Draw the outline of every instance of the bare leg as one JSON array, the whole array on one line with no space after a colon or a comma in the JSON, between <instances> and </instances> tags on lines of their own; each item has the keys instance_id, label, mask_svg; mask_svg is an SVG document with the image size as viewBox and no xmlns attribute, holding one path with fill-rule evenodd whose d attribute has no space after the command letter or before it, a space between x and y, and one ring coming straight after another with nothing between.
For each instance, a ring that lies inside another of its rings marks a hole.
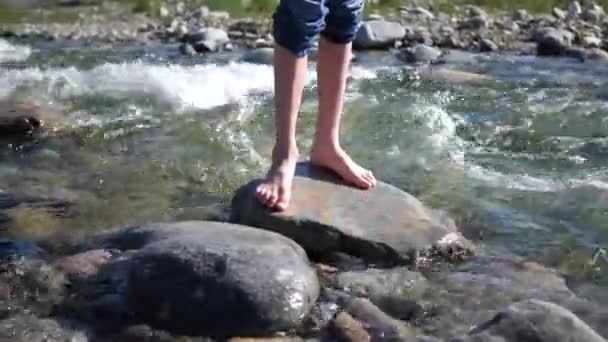
<instances>
[{"instance_id":1,"label":"bare leg","mask_svg":"<svg viewBox=\"0 0 608 342\"><path fill-rule=\"evenodd\" d=\"M328 168L340 175L345 181L363 189L368 189L376 186L376 180L372 172L361 167L352 160L340 146L339 139L340 120L343 107L343 101L349 64L351 59L351 44L336 44L322 37L319 43L319 59L317 67L319 92L319 114L316 127L315 137L311 153L311 163L320 166Z\"/></svg>"},{"instance_id":2,"label":"bare leg","mask_svg":"<svg viewBox=\"0 0 608 342\"><path fill-rule=\"evenodd\" d=\"M256 190L256 196L259 201L269 207L282 211L286 209L290 200L292 182L298 157L298 152L295 135L296 131L296 123L306 79L307 63L307 56L298 58L286 49L276 43L274 58L275 96L275 121L276 139L272 157L272 165L265 180Z\"/></svg>"}]
</instances>

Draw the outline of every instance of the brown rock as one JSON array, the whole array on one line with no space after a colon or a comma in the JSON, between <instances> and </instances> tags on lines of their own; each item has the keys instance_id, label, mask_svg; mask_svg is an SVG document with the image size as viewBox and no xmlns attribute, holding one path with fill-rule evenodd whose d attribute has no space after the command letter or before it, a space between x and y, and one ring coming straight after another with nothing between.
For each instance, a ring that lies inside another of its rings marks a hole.
<instances>
[{"instance_id":1,"label":"brown rock","mask_svg":"<svg viewBox=\"0 0 608 342\"><path fill-rule=\"evenodd\" d=\"M364 191L346 185L335 176L324 170L303 163L298 165L294 179L292 197L289 208L283 212L275 212L264 207L255 199L254 190L260 180L253 181L238 190L232 202L232 214L231 221L247 225L278 232L294 240L311 253L322 254L341 251L377 262L390 263L413 261L413 252L431 246L447 234L458 230L450 219L443 219L435 211L428 208L413 196L381 181L373 190Z\"/></svg>"},{"instance_id":2,"label":"brown rock","mask_svg":"<svg viewBox=\"0 0 608 342\"><path fill-rule=\"evenodd\" d=\"M110 252L106 250L101 249L99 250L94 250L62 258L55 262L55 267L59 270L70 276L85 277L92 276L98 273L100 267L108 262L112 256Z\"/></svg>"},{"instance_id":3,"label":"brown rock","mask_svg":"<svg viewBox=\"0 0 608 342\"><path fill-rule=\"evenodd\" d=\"M357 321L349 314L345 312L339 312L336 316L332 322L332 331L335 336L339 341L350 342L367 342L371 341L371 338L364 328L361 322Z\"/></svg>"},{"instance_id":4,"label":"brown rock","mask_svg":"<svg viewBox=\"0 0 608 342\"><path fill-rule=\"evenodd\" d=\"M345 309L353 318L361 322L371 338L371 341L391 341L412 342L416 340L416 334L404 323L396 320L385 313L367 299L359 298L355 298L348 302Z\"/></svg>"}]
</instances>

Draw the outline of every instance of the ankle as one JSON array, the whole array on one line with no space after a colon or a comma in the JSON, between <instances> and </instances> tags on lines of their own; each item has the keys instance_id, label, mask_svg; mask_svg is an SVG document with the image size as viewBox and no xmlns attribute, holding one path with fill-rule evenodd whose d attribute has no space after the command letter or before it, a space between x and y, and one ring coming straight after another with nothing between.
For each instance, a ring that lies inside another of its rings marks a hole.
<instances>
[{"instance_id":1,"label":"ankle","mask_svg":"<svg viewBox=\"0 0 608 342\"><path fill-rule=\"evenodd\" d=\"M333 139L315 139L315 140L312 145L311 149L311 153L326 152L336 152L341 150L341 148L339 142Z\"/></svg>"},{"instance_id":2,"label":"ankle","mask_svg":"<svg viewBox=\"0 0 608 342\"><path fill-rule=\"evenodd\" d=\"M273 149L272 158L274 162L278 162L286 160L297 160L299 157L299 151L296 145L291 143L284 144L282 143L277 143Z\"/></svg>"}]
</instances>

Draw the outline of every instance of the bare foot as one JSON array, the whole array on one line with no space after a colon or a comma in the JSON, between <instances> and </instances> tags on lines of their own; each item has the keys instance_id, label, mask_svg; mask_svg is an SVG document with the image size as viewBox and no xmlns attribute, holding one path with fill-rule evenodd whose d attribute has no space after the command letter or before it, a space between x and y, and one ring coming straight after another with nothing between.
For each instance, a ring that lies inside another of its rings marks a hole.
<instances>
[{"instance_id":1,"label":"bare foot","mask_svg":"<svg viewBox=\"0 0 608 342\"><path fill-rule=\"evenodd\" d=\"M377 182L372 172L355 163L341 147L334 147L329 144L321 144L312 148L310 162L314 165L327 168L332 170L342 177L345 181L365 190L375 187Z\"/></svg>"},{"instance_id":2,"label":"bare foot","mask_svg":"<svg viewBox=\"0 0 608 342\"><path fill-rule=\"evenodd\" d=\"M256 198L263 204L270 208L282 211L287 210L291 196L291 191L292 183L298 158L297 152L289 153L273 153L273 163L264 182L259 185L256 190Z\"/></svg>"}]
</instances>

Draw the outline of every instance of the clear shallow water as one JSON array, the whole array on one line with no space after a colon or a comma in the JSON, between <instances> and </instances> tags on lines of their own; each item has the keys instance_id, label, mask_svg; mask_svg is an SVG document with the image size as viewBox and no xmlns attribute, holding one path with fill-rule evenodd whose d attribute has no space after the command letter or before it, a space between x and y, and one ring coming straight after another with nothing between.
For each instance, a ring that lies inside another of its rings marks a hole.
<instances>
[{"instance_id":1,"label":"clear shallow water","mask_svg":"<svg viewBox=\"0 0 608 342\"><path fill-rule=\"evenodd\" d=\"M602 282L604 270L586 272L595 249L608 245L608 84L608 65L579 63L571 60L538 59L530 56L471 56L459 53L448 59L445 69L479 72L494 79L488 82L450 82L416 78L415 73L386 53L360 54L351 72L342 131L343 144L357 160L372 168L379 178L411 192L430 205L449 210L467 235L490 252L535 256L551 265L564 266ZM0 42L0 99L25 94L55 111L56 133L24 151L4 146L0 151L0 189L8 192L67 199L75 203L66 214L59 216L39 210L18 209L10 213L15 221L1 232L5 235L42 238L147 221L206 217L219 204L226 204L235 188L267 170L272 140L272 67L238 63L239 52L193 59L180 56L175 46L85 47L49 45L45 43L16 44ZM303 153L310 146L316 112L314 64L311 71L299 122L299 143Z\"/></svg>"}]
</instances>

